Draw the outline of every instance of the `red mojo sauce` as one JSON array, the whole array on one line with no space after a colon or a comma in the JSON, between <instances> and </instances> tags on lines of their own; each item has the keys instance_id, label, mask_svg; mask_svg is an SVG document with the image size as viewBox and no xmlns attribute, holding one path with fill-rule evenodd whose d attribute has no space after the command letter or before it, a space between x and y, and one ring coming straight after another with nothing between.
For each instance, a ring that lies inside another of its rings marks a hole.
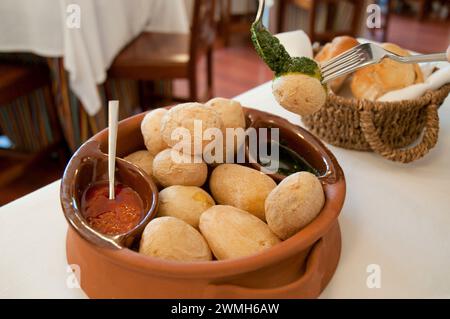
<instances>
[{"instance_id":1,"label":"red mojo sauce","mask_svg":"<svg viewBox=\"0 0 450 319\"><path fill-rule=\"evenodd\" d=\"M89 186L85 191L82 197L81 204L81 210L84 216L91 227L100 232L107 235L116 235L125 233L129 231L139 224L143 217L143 213L144 207L143 202L138 193L128 186L121 184L115 185L115 200L109 200L109 187L107 182L98 182Z\"/></svg>"}]
</instances>

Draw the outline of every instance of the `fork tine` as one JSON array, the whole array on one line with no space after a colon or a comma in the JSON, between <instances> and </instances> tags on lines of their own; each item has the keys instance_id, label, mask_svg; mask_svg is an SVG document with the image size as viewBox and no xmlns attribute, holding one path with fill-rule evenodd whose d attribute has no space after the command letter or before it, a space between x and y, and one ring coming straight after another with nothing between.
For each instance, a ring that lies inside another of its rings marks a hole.
<instances>
[{"instance_id":1,"label":"fork tine","mask_svg":"<svg viewBox=\"0 0 450 319\"><path fill-rule=\"evenodd\" d=\"M340 72L333 73L323 77L322 83L327 83L333 80L334 79L349 73L353 72L354 70L353 66L348 66L348 67L339 71Z\"/></svg>"},{"instance_id":2,"label":"fork tine","mask_svg":"<svg viewBox=\"0 0 450 319\"><path fill-rule=\"evenodd\" d=\"M347 67L342 69L337 72L329 74L322 79L322 83L326 83L329 82L334 79L339 77L353 72L361 68L369 65L376 64L376 61L368 60L370 61L366 61L363 63L358 64L355 66L351 65Z\"/></svg>"},{"instance_id":3,"label":"fork tine","mask_svg":"<svg viewBox=\"0 0 450 319\"><path fill-rule=\"evenodd\" d=\"M321 63L321 67L324 68L328 67L333 64L338 63L342 60L341 59L347 58L350 55L352 55L360 52L360 48L358 46L348 50L329 60L324 62L325 63Z\"/></svg>"},{"instance_id":4,"label":"fork tine","mask_svg":"<svg viewBox=\"0 0 450 319\"><path fill-rule=\"evenodd\" d=\"M323 74L324 73L328 73L333 71L331 70L335 70L338 69L344 65L346 65L355 61L358 61L363 58L363 55L360 53L355 53L357 54L350 55L347 57L335 63L324 68L321 68Z\"/></svg>"},{"instance_id":5,"label":"fork tine","mask_svg":"<svg viewBox=\"0 0 450 319\"><path fill-rule=\"evenodd\" d=\"M358 55L354 57L345 62L332 67L326 70L322 70L322 75L325 77L333 73L339 72L340 70L353 65L353 66L357 65L361 62L364 61L364 58L359 55Z\"/></svg>"},{"instance_id":6,"label":"fork tine","mask_svg":"<svg viewBox=\"0 0 450 319\"><path fill-rule=\"evenodd\" d=\"M359 53L357 52L352 52L352 53L342 58L335 60L331 63L324 66L321 66L321 69L324 70L324 71L334 67L343 63L359 55Z\"/></svg>"}]
</instances>

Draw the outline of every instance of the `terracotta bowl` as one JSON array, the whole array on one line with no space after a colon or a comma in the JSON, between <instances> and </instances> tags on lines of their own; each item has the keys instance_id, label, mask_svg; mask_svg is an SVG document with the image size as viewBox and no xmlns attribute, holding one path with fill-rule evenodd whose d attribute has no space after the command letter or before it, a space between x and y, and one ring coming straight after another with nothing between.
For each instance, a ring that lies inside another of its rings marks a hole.
<instances>
[{"instance_id":1,"label":"terracotta bowl","mask_svg":"<svg viewBox=\"0 0 450 319\"><path fill-rule=\"evenodd\" d=\"M328 283L334 273L339 260L341 244L340 232L337 218L343 205L345 196L345 180L342 170L331 152L316 138L305 130L273 115L250 109L246 109L247 122L249 126L262 127L266 125L280 128L280 135L289 139L290 146L304 157L319 173L324 189L326 197L325 205L320 213L314 220L295 235L272 248L252 256L231 260L189 263L171 262L142 255L131 249L116 249L109 247L102 247L83 237L71 225L68 230L66 247L68 263L80 266L80 284L85 293L92 298L279 298L316 298ZM140 114L120 122L118 131L117 156L122 157L141 149L145 148L140 131L140 124L145 114ZM107 148L107 131L103 130L91 139L100 142L100 149L105 152ZM66 200L62 198L63 209Z\"/></svg>"}]
</instances>

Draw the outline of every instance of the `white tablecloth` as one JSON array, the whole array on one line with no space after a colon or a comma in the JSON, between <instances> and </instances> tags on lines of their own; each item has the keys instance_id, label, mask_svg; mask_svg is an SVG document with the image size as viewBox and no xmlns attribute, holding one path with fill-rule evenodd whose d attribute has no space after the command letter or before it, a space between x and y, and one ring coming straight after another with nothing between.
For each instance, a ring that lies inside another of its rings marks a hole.
<instances>
[{"instance_id":1,"label":"white tablecloth","mask_svg":"<svg viewBox=\"0 0 450 319\"><path fill-rule=\"evenodd\" d=\"M64 67L69 73L71 87L83 104L90 115L94 115L100 108L101 104L96 85L105 82L106 71L117 54L123 47L143 30L159 32L170 32L187 33L189 29L189 21L184 0L33 0L1 0L0 5L0 52L15 52L20 51L31 52L47 57L64 57ZM73 15L73 11L66 12L69 4L77 4L80 9L80 28L69 28L67 22Z\"/></svg>"},{"instance_id":2,"label":"white tablecloth","mask_svg":"<svg viewBox=\"0 0 450 319\"><path fill-rule=\"evenodd\" d=\"M441 127L439 143L425 158L407 165L388 161L372 153L346 150L330 146L345 172L347 183L347 195L345 204L339 219L342 233L342 254L337 270L329 285L322 294L321 298L339 298L450 297L450 97L440 109ZM59 181L0 209L0 298L24 297L74 298L85 297L80 288L67 288L66 281L70 280L65 257L65 236L67 227L59 202ZM298 117L278 106L274 100L268 83L237 97L242 104L280 115L299 125ZM380 288L367 287L368 270L373 271L370 265L380 266Z\"/></svg>"}]
</instances>

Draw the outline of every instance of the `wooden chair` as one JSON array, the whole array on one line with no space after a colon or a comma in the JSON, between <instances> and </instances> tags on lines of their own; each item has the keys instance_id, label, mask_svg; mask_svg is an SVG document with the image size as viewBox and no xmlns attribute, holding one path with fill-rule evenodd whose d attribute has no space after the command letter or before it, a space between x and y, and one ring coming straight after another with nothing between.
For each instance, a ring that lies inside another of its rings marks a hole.
<instances>
[{"instance_id":1,"label":"wooden chair","mask_svg":"<svg viewBox=\"0 0 450 319\"><path fill-rule=\"evenodd\" d=\"M317 42L330 42L334 37L342 35L349 35L354 37L358 34L359 20L363 4L363 0L279 0L279 3L277 15L277 27L278 32L282 32L285 24L285 15L288 4L292 4L300 8L309 12L309 28L308 32L312 43ZM350 24L350 28L346 30L333 31L333 26L335 19L338 19L337 14L337 7L340 2L347 2L353 4L353 12ZM325 30L321 32L316 30L316 24L317 10L320 4L325 4L327 7L327 16Z\"/></svg>"},{"instance_id":2,"label":"wooden chair","mask_svg":"<svg viewBox=\"0 0 450 319\"><path fill-rule=\"evenodd\" d=\"M1 118L3 124L12 127L15 132L15 137L21 140L28 147L33 146L33 150L26 150L24 145L18 145L14 148L8 149L4 149L0 148L0 158L9 163L7 169L2 169L0 175L0 185L5 185L25 173L29 166L53 151L58 151L61 163L66 159L65 147L62 141L62 136L51 93L49 71L46 66L36 65L31 66L19 64L0 63L0 111L7 109L12 118L8 117L2 113ZM48 127L41 121L44 116L39 110L30 110L36 100L30 95L38 89L42 90L42 100L40 103L44 104L45 112L48 116ZM52 141L42 141L46 139L43 134L46 129L50 129L52 134ZM27 134L29 140L26 144L24 139ZM3 134L8 134L8 130L3 129ZM20 123L14 119L20 118ZM18 102L20 97L24 99ZM24 122L27 120L31 122Z\"/></svg>"},{"instance_id":3,"label":"wooden chair","mask_svg":"<svg viewBox=\"0 0 450 319\"><path fill-rule=\"evenodd\" d=\"M109 70L108 75L113 78L127 78L141 81L170 80L182 78L189 80L189 101L198 101L198 94L197 90L198 80L196 69L197 63L201 57L206 56L207 66L207 98L211 98L213 94L213 46L215 39L215 24L214 20L215 0L195 0L191 30L190 35L146 32L142 33L125 48L120 53L113 62Z\"/></svg>"},{"instance_id":4,"label":"wooden chair","mask_svg":"<svg viewBox=\"0 0 450 319\"><path fill-rule=\"evenodd\" d=\"M248 12L244 14L238 16L232 15L232 0L219 0L220 6L219 5L220 12L220 18L219 25L220 35L223 39L225 47L230 44L230 39L232 34L239 33L248 35L250 29L253 22L255 18L256 12Z\"/></svg>"},{"instance_id":5,"label":"wooden chair","mask_svg":"<svg viewBox=\"0 0 450 319\"><path fill-rule=\"evenodd\" d=\"M411 0L407 1L403 0L399 2L401 3L399 4L403 5L408 2L412 2L416 3L418 8L417 15L417 19L420 21L426 20L425 19L430 11L431 7L431 5L433 1L427 0ZM446 1L448 2L448 0L443 0Z\"/></svg>"},{"instance_id":6,"label":"wooden chair","mask_svg":"<svg viewBox=\"0 0 450 319\"><path fill-rule=\"evenodd\" d=\"M387 42L388 40L388 34L389 26L391 18L392 10L393 12L394 1L390 0L386 0L386 6L382 15L382 20L381 27L378 29L373 29L375 28L370 29L370 33L372 38L382 42ZM376 0L374 4L379 4L380 0ZM378 34L381 34L381 38L379 40L377 37Z\"/></svg>"}]
</instances>

